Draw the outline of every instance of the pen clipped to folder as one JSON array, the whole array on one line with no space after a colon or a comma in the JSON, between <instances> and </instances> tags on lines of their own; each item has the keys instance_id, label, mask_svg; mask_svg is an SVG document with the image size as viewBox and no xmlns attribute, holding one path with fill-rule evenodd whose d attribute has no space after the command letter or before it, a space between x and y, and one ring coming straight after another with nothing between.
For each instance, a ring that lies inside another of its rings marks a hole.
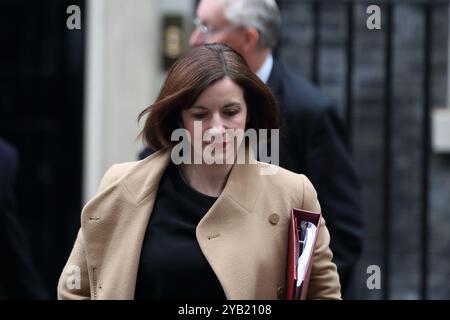
<instances>
[{"instance_id":1,"label":"pen clipped to folder","mask_svg":"<svg viewBox=\"0 0 450 320\"><path fill-rule=\"evenodd\" d=\"M320 225L321 214L319 213L293 208L291 213L291 217L289 233L288 264L287 269L287 300L302 300L306 299L313 259L315 245Z\"/></svg>"}]
</instances>

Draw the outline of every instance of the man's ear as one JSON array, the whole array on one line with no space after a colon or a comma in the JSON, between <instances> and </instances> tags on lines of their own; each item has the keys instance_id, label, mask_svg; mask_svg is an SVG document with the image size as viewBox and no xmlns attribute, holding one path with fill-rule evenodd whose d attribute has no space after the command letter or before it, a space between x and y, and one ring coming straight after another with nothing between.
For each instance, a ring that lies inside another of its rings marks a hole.
<instances>
[{"instance_id":1,"label":"man's ear","mask_svg":"<svg viewBox=\"0 0 450 320\"><path fill-rule=\"evenodd\" d=\"M249 51L249 50L253 49L258 46L259 38L260 37L259 33L256 29L251 27L248 27L244 29L244 47L245 51Z\"/></svg>"}]
</instances>

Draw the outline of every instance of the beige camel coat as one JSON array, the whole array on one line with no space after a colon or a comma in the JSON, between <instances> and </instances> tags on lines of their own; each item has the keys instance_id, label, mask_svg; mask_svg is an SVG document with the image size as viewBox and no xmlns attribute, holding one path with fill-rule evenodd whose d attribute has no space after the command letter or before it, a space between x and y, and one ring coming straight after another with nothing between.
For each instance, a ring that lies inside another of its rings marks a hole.
<instances>
[{"instance_id":1,"label":"beige camel coat","mask_svg":"<svg viewBox=\"0 0 450 320\"><path fill-rule=\"evenodd\" d=\"M203 253L219 280L228 299L283 299L285 295L285 285L289 220L292 207L315 211L321 211L316 193L310 181L304 176L279 168L275 175L261 175L260 169L269 165L258 162L257 164L234 165L223 192L198 224L196 231L197 240ZM160 179L170 160L170 151L158 152L141 161L113 165L105 175L96 196L86 204L81 215L81 227L71 254L63 271L58 284L58 299L133 299L142 244L157 192ZM331 262L332 254L329 248L330 236L323 219L314 255L308 298L340 299L340 284L335 264Z\"/></svg>"}]
</instances>

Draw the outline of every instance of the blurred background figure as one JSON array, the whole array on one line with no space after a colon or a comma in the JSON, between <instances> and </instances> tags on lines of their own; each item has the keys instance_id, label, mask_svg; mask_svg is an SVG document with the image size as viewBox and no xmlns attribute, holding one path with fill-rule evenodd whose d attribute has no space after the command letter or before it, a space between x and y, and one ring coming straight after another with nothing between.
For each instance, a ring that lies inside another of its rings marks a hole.
<instances>
[{"instance_id":1,"label":"blurred background figure","mask_svg":"<svg viewBox=\"0 0 450 320\"><path fill-rule=\"evenodd\" d=\"M16 215L16 201L14 193L14 188L18 162L17 154L15 150L0 138L0 255L1 259L0 268L0 299L46 299L48 296L32 261L27 242L21 226Z\"/></svg>"}]
</instances>

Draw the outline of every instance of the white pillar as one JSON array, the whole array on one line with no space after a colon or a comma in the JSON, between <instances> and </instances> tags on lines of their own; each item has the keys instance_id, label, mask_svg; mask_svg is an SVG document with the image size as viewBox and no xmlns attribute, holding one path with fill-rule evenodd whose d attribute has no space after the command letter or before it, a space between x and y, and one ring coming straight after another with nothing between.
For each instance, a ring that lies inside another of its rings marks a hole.
<instances>
[{"instance_id":1,"label":"white pillar","mask_svg":"<svg viewBox=\"0 0 450 320\"><path fill-rule=\"evenodd\" d=\"M136 160L138 152L142 147L140 140L135 141L141 127L137 125L137 116L145 107L152 103L159 89L160 60L159 55L160 41L158 0L87 0L87 21L85 25L87 37L86 48L85 109L83 195L84 203L95 194L102 176L111 165L116 163Z\"/></svg>"},{"instance_id":2,"label":"white pillar","mask_svg":"<svg viewBox=\"0 0 450 320\"><path fill-rule=\"evenodd\" d=\"M136 160L139 152L143 147L141 141L136 138L143 124L137 125L137 116L142 110L153 102L165 77L165 73L162 69L161 48L161 29L162 15L166 13L183 15L184 19L185 38L189 36L194 9L194 0L87 0L87 6L85 30L87 36L86 47L84 138L83 201L85 204L96 192L103 175L112 164Z\"/></svg>"}]
</instances>

